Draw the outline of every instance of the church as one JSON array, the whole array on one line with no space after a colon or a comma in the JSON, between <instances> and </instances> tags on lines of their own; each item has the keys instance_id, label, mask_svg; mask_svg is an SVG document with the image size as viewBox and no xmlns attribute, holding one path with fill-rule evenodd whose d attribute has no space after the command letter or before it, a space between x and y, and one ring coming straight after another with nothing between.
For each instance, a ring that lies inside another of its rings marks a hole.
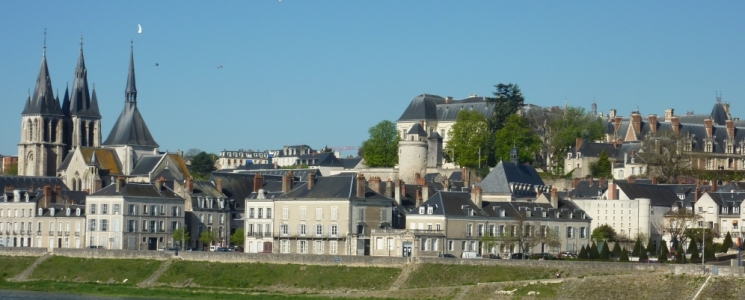
<instances>
[{"instance_id":1,"label":"church","mask_svg":"<svg viewBox=\"0 0 745 300\"><path fill-rule=\"evenodd\" d=\"M129 181L152 182L161 177L170 180L184 180L189 176L180 154L159 152L158 144L153 138L137 106L137 93L135 76L133 45L131 49L123 110L105 141L102 142L101 125L102 116L99 111L99 104L94 86L91 92L89 86L83 52L82 38L72 91L66 90L60 105L59 95L54 95L47 62L45 45L41 66L33 94L28 97L22 115L21 137L18 150L18 174L22 176L50 176L59 177L71 190L95 192L111 184L120 176L127 177Z\"/></svg>"}]
</instances>

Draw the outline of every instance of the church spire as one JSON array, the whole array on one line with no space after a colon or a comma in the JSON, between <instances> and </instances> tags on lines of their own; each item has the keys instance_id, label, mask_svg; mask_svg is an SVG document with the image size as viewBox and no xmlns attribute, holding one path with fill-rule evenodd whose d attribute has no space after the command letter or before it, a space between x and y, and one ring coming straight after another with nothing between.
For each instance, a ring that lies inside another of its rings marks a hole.
<instances>
[{"instance_id":1,"label":"church spire","mask_svg":"<svg viewBox=\"0 0 745 300\"><path fill-rule=\"evenodd\" d=\"M131 103L136 107L137 89L136 91L135 76L134 66L133 51L133 42L131 42L131 50L129 66L128 74L127 85L125 92L125 103Z\"/></svg>"},{"instance_id":2,"label":"church spire","mask_svg":"<svg viewBox=\"0 0 745 300\"><path fill-rule=\"evenodd\" d=\"M22 115L63 115L59 107L59 103L55 103L54 93L53 91L46 58L46 30L45 32L44 47L42 63L37 80L35 90L29 106L23 111Z\"/></svg>"},{"instance_id":3,"label":"church spire","mask_svg":"<svg viewBox=\"0 0 745 300\"><path fill-rule=\"evenodd\" d=\"M85 66L83 50L83 39L81 35L80 42L80 49L78 61L75 71L75 75L69 109L69 114L73 116L81 116L95 118L101 118L100 114L97 109L92 111L91 106L91 101L87 78L87 70Z\"/></svg>"},{"instance_id":4,"label":"church spire","mask_svg":"<svg viewBox=\"0 0 745 300\"><path fill-rule=\"evenodd\" d=\"M67 87L66 85L66 88L62 103L62 112L69 116L70 106L69 86L69 82Z\"/></svg>"}]
</instances>

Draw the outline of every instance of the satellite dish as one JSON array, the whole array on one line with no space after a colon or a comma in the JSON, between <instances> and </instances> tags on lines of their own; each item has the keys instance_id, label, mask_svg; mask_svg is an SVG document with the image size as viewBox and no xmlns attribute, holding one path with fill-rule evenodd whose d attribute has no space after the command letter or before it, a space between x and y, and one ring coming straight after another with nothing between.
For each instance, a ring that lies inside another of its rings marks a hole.
<instances>
[{"instance_id":1,"label":"satellite dish","mask_svg":"<svg viewBox=\"0 0 745 300\"><path fill-rule=\"evenodd\" d=\"M138 24L138 34L141 34L142 32L142 28L140 24Z\"/></svg>"}]
</instances>

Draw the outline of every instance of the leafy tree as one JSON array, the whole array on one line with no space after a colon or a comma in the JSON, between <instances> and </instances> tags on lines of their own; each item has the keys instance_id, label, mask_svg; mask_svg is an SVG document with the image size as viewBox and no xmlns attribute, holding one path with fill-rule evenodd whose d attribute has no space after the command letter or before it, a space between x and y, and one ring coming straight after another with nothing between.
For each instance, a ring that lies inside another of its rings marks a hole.
<instances>
[{"instance_id":1,"label":"leafy tree","mask_svg":"<svg viewBox=\"0 0 745 300\"><path fill-rule=\"evenodd\" d=\"M597 246L595 242L593 242L591 247L590 250L590 255L591 259L598 259L600 258L600 254L599 254Z\"/></svg>"},{"instance_id":2,"label":"leafy tree","mask_svg":"<svg viewBox=\"0 0 745 300\"><path fill-rule=\"evenodd\" d=\"M209 154L203 151L193 157L191 164L191 168L190 170L194 179L201 180L206 180L210 176L211 172L215 171L216 169L214 165L216 160L214 154Z\"/></svg>"},{"instance_id":3,"label":"leafy tree","mask_svg":"<svg viewBox=\"0 0 745 300\"><path fill-rule=\"evenodd\" d=\"M669 252L667 248L667 245L665 240L662 240L660 244L660 248L658 252L658 261L661 262L665 262L667 261L667 257Z\"/></svg>"},{"instance_id":4,"label":"leafy tree","mask_svg":"<svg viewBox=\"0 0 745 300\"><path fill-rule=\"evenodd\" d=\"M610 161L605 151L606 150L602 150L597 161L590 164L590 168L591 176L596 177L601 177L612 178L612 166Z\"/></svg>"},{"instance_id":5,"label":"leafy tree","mask_svg":"<svg viewBox=\"0 0 745 300\"><path fill-rule=\"evenodd\" d=\"M651 238L649 238L648 242L645 248L646 250L647 248L647 252L654 254L657 252L655 248L654 244Z\"/></svg>"},{"instance_id":6,"label":"leafy tree","mask_svg":"<svg viewBox=\"0 0 745 300\"><path fill-rule=\"evenodd\" d=\"M5 169L4 172L5 175L14 175L12 176L18 175L18 164L16 163L8 165Z\"/></svg>"},{"instance_id":7,"label":"leafy tree","mask_svg":"<svg viewBox=\"0 0 745 300\"><path fill-rule=\"evenodd\" d=\"M640 150L638 154L648 166L648 175L657 177L661 183L677 183L678 179L686 175L690 174L691 165L691 160L683 147L686 143L691 143L690 138L686 136L667 131L653 135L647 136L643 142Z\"/></svg>"},{"instance_id":8,"label":"leafy tree","mask_svg":"<svg viewBox=\"0 0 745 300\"><path fill-rule=\"evenodd\" d=\"M620 242L616 242L615 241L614 246L612 251L613 257L620 257L621 253L621 251Z\"/></svg>"},{"instance_id":9,"label":"leafy tree","mask_svg":"<svg viewBox=\"0 0 745 300\"><path fill-rule=\"evenodd\" d=\"M237 230L231 235L230 240L233 246L234 245L243 247L245 238L244 228L240 227L242 228L235 229Z\"/></svg>"},{"instance_id":10,"label":"leafy tree","mask_svg":"<svg viewBox=\"0 0 745 300\"><path fill-rule=\"evenodd\" d=\"M605 241L612 242L616 240L616 233L614 229L610 226L608 224L604 224L599 226L594 229L591 235L591 239L595 241Z\"/></svg>"},{"instance_id":11,"label":"leafy tree","mask_svg":"<svg viewBox=\"0 0 745 300\"><path fill-rule=\"evenodd\" d=\"M627 252L626 248L623 248L620 255L619 260L621 262L629 262L629 258L628 251Z\"/></svg>"},{"instance_id":12,"label":"leafy tree","mask_svg":"<svg viewBox=\"0 0 745 300\"><path fill-rule=\"evenodd\" d=\"M486 234L479 239L480 244L483 246L486 251L486 252L491 253L491 249L497 244L497 239L489 233L487 231L487 234Z\"/></svg>"},{"instance_id":13,"label":"leafy tree","mask_svg":"<svg viewBox=\"0 0 745 300\"><path fill-rule=\"evenodd\" d=\"M522 93L517 84L506 84L500 83L495 85L496 91L492 93L495 97L491 98L487 98L487 103L494 107L493 113L489 121L491 132L495 132L502 128L507 118L522 109L525 100Z\"/></svg>"},{"instance_id":14,"label":"leafy tree","mask_svg":"<svg viewBox=\"0 0 745 300\"><path fill-rule=\"evenodd\" d=\"M701 261L697 244L695 241L691 241L693 242L690 242L687 251L691 255L690 259L691 263L696 263Z\"/></svg>"},{"instance_id":15,"label":"leafy tree","mask_svg":"<svg viewBox=\"0 0 745 300\"><path fill-rule=\"evenodd\" d=\"M639 257L641 249L641 244L640 239L636 239L635 243L632 250L632 256L634 256Z\"/></svg>"},{"instance_id":16,"label":"leafy tree","mask_svg":"<svg viewBox=\"0 0 745 300\"><path fill-rule=\"evenodd\" d=\"M487 120L480 112L473 110L461 110L458 114L456 121L451 128L448 134L450 138L444 152L450 153L454 153L454 157L450 157L451 161L461 166L469 168L475 168L487 162L487 156L483 153L488 147L488 143L489 137Z\"/></svg>"},{"instance_id":17,"label":"leafy tree","mask_svg":"<svg viewBox=\"0 0 745 300\"><path fill-rule=\"evenodd\" d=\"M219 241L219 236L216 231L212 230L214 231L204 231L200 236L200 240L204 245L209 246Z\"/></svg>"},{"instance_id":18,"label":"leafy tree","mask_svg":"<svg viewBox=\"0 0 745 300\"><path fill-rule=\"evenodd\" d=\"M733 243L731 235L729 231L728 231L722 244L720 252L727 252L728 250L729 249L734 247L734 243Z\"/></svg>"},{"instance_id":19,"label":"leafy tree","mask_svg":"<svg viewBox=\"0 0 745 300\"><path fill-rule=\"evenodd\" d=\"M599 258L602 260L609 260L610 258L609 244L606 242L605 242L599 255Z\"/></svg>"},{"instance_id":20,"label":"leafy tree","mask_svg":"<svg viewBox=\"0 0 745 300\"><path fill-rule=\"evenodd\" d=\"M173 231L172 236L174 243L177 243L182 246L187 244L191 239L190 234L187 228L183 226Z\"/></svg>"},{"instance_id":21,"label":"leafy tree","mask_svg":"<svg viewBox=\"0 0 745 300\"><path fill-rule=\"evenodd\" d=\"M677 248L676 251L676 262L678 263L685 264L687 260L686 256L680 243L679 243Z\"/></svg>"},{"instance_id":22,"label":"leafy tree","mask_svg":"<svg viewBox=\"0 0 745 300\"><path fill-rule=\"evenodd\" d=\"M585 246L583 245L581 248L580 252L578 254L578 258L581 259L587 259L587 251Z\"/></svg>"},{"instance_id":23,"label":"leafy tree","mask_svg":"<svg viewBox=\"0 0 745 300\"><path fill-rule=\"evenodd\" d=\"M534 162L535 156L541 149L541 143L539 137L530 129L526 119L516 114L513 114L508 116L501 129L496 132L495 143L495 154L497 160L510 161L510 151L515 146L519 151L519 162Z\"/></svg>"},{"instance_id":24,"label":"leafy tree","mask_svg":"<svg viewBox=\"0 0 745 300\"><path fill-rule=\"evenodd\" d=\"M368 167L394 167L398 162L398 145L400 138L395 122L385 120L372 127L368 131L370 136L362 145L361 150L365 163Z\"/></svg>"},{"instance_id":25,"label":"leafy tree","mask_svg":"<svg viewBox=\"0 0 745 300\"><path fill-rule=\"evenodd\" d=\"M191 148L184 153L183 158L186 160L191 160L195 157L200 153L203 152L203 151L197 148Z\"/></svg>"},{"instance_id":26,"label":"leafy tree","mask_svg":"<svg viewBox=\"0 0 745 300\"><path fill-rule=\"evenodd\" d=\"M563 114L556 118L550 119L547 124L546 144L550 156L555 164L556 170L562 174L572 170L563 170L564 162L568 147L575 145L577 138L587 139L589 141L598 140L603 137L605 128L602 119L585 110L583 107L568 107Z\"/></svg>"}]
</instances>

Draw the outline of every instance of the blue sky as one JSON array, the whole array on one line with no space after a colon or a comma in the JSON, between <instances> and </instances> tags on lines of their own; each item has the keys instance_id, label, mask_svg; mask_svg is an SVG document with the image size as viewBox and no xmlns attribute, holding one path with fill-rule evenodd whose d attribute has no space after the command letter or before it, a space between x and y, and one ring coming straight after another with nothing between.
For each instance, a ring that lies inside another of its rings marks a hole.
<instances>
[{"instance_id":1,"label":"blue sky","mask_svg":"<svg viewBox=\"0 0 745 300\"><path fill-rule=\"evenodd\" d=\"M43 33L47 28L47 56L54 90L64 93L66 84L72 83L82 33L89 82L96 85L105 139L123 107L130 43L133 39L139 108L161 150L199 148L213 153L225 149L278 149L284 145L308 144L315 148L327 146L357 146L368 137L367 129L382 120L396 120L416 94L427 93L464 98L471 94L490 95L497 83L519 83L527 102L543 106L564 105L589 107L594 100L602 112L615 107L623 117L639 107L642 114L663 114L666 107L676 108L676 114L710 112L718 90L732 106L732 115L743 118L745 93L745 1L370 1L257 0L253 1L7 1L0 2L0 107L5 115L0 120L0 154L16 154L20 135L21 113L29 89L33 89L42 57ZM142 25L143 33L137 35L137 23Z\"/></svg>"}]
</instances>

